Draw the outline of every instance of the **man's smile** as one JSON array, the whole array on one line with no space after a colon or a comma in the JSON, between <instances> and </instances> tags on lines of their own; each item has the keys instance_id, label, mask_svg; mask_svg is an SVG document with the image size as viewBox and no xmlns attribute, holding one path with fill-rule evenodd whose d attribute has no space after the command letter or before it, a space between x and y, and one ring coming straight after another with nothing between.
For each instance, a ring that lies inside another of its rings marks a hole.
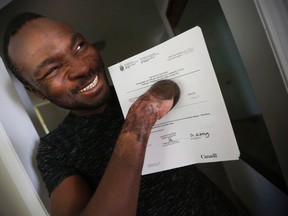
<instances>
[{"instance_id":1,"label":"man's smile","mask_svg":"<svg viewBox=\"0 0 288 216\"><path fill-rule=\"evenodd\" d=\"M78 92L81 93L82 93L87 91L93 88L97 85L98 81L98 74L97 74L92 82Z\"/></svg>"}]
</instances>

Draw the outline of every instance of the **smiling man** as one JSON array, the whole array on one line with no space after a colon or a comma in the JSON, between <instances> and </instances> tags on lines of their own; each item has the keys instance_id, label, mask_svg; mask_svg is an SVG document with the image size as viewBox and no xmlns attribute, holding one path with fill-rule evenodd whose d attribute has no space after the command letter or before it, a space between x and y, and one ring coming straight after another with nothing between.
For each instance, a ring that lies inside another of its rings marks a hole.
<instances>
[{"instance_id":1,"label":"smiling man","mask_svg":"<svg viewBox=\"0 0 288 216\"><path fill-rule=\"evenodd\" d=\"M30 84L26 86L30 91L35 93L42 98L46 98L57 105L73 110L78 114L87 114L88 111L95 112L95 108L101 110L108 95L109 88L105 79L103 64L99 52L86 42L84 38L81 34L75 32L69 27L61 23L47 19L43 18L38 20L29 22L29 27L28 25L20 29L15 36L10 39L8 50L12 62L18 62L15 64L18 70L21 71L21 76Z\"/></svg>"},{"instance_id":2,"label":"smiling man","mask_svg":"<svg viewBox=\"0 0 288 216\"><path fill-rule=\"evenodd\" d=\"M99 52L90 45L81 34L77 33L69 26L60 22L32 13L24 13L12 20L5 33L3 48L6 65L25 86L30 91L42 98L46 98L53 103L71 111L58 128L41 138L37 155L38 168L45 183L51 199L51 215L143 215L147 216L156 215L174 216L189 215L236 215L235 209L222 193L201 173L194 166L190 166L144 176L141 176L141 172L147 143L151 129L156 121L164 116L176 103L180 94L178 86L172 81L166 80L155 83L145 94L139 97L131 107L124 122L114 90L107 83L103 63Z\"/></svg>"}]
</instances>

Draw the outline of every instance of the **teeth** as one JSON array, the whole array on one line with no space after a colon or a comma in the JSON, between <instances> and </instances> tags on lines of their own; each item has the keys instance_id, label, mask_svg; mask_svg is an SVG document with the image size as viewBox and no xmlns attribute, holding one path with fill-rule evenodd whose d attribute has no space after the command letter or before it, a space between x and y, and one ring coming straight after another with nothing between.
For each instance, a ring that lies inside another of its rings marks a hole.
<instances>
[{"instance_id":1,"label":"teeth","mask_svg":"<svg viewBox=\"0 0 288 216\"><path fill-rule=\"evenodd\" d=\"M91 84L90 84L78 92L81 92L82 93L87 91L91 89L96 86L96 85L98 81L98 75L97 75Z\"/></svg>"}]
</instances>

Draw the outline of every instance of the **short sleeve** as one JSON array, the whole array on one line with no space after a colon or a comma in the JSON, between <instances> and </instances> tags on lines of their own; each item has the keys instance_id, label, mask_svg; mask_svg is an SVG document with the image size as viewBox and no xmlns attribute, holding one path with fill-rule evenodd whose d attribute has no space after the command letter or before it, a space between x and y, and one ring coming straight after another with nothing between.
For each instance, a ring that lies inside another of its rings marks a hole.
<instances>
[{"instance_id":1,"label":"short sleeve","mask_svg":"<svg viewBox=\"0 0 288 216\"><path fill-rule=\"evenodd\" d=\"M57 144L53 143L53 144L41 139L36 157L38 170L39 170L42 178L48 191L49 195L50 196L53 190L66 178L73 175L78 175L79 173L76 168L70 165L69 166L69 161L64 150L58 147Z\"/></svg>"}]
</instances>

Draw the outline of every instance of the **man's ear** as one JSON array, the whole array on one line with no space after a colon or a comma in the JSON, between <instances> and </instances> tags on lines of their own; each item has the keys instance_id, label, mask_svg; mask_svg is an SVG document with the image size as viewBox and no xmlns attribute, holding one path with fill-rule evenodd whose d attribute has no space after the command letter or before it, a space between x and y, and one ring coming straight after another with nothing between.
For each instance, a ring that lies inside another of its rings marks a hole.
<instances>
[{"instance_id":1,"label":"man's ear","mask_svg":"<svg viewBox=\"0 0 288 216\"><path fill-rule=\"evenodd\" d=\"M25 85L25 89L32 93L38 97L44 100L45 99L47 98L40 92L31 86Z\"/></svg>"}]
</instances>

